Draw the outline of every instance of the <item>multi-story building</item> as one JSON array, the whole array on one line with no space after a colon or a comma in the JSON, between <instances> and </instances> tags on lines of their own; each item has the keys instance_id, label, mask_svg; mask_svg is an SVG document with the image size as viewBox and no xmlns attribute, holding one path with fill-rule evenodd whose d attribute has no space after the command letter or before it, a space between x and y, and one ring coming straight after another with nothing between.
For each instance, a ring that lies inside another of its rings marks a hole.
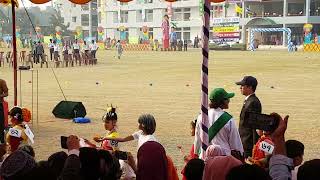
<instances>
[{"instance_id":1,"label":"multi-story building","mask_svg":"<svg viewBox=\"0 0 320 180\"><path fill-rule=\"evenodd\" d=\"M98 19L98 13L97 0L92 0L92 1L88 3L83 5L79 5L72 3L68 0L58 0L54 2L54 6L57 10L61 11L61 14L64 19L64 23L65 25L69 24L69 28L68 29L72 31L76 31L78 29L76 28L81 28L83 32L83 36L86 37L96 37L97 35Z\"/></svg>"},{"instance_id":2,"label":"multi-story building","mask_svg":"<svg viewBox=\"0 0 320 180\"><path fill-rule=\"evenodd\" d=\"M85 36L90 32L90 23L89 18L93 23L97 16L99 21L95 24L91 23L91 31L96 30L97 25L105 28L105 36L111 38L131 40L143 37L144 33L143 30L148 29L149 38L158 39L162 38L161 24L164 15L169 13L171 16L171 25L176 27L175 29L178 35L178 39L187 40L192 40L197 36L201 36L202 17L199 11L199 0L178 0L171 4L163 0L134 0L128 3L121 3L116 0L107 1L99 0L82 6L70 4L70 6L65 6L64 14L66 22L70 22L70 29L75 29L76 26L82 26ZM319 32L320 28L320 0L244 0L230 0L223 3L212 4L211 9L211 18L217 18L240 17L240 22L241 42L248 42L248 31L252 28L261 27L268 28L287 27L291 29L292 33L292 39L299 44L302 44L303 34L303 24L310 23L314 25L314 32ZM260 43L270 45L277 44L281 44L286 42L285 34L281 32L263 32L256 35ZM91 9L98 8L98 12L96 17L96 10ZM69 0L58 0L65 1L67 5ZM211 26L213 26L213 19L211 19ZM238 7L242 9L240 14ZM213 36L213 32L211 32L211 39Z\"/></svg>"}]
</instances>

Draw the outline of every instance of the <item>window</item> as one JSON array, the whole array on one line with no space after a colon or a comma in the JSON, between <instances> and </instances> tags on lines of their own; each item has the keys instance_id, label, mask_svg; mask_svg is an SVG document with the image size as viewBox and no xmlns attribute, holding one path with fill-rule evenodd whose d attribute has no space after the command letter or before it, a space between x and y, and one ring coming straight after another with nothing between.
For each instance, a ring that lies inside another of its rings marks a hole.
<instances>
[{"instance_id":1,"label":"window","mask_svg":"<svg viewBox=\"0 0 320 180\"><path fill-rule=\"evenodd\" d=\"M180 40L190 40L190 33L191 35L190 31L190 27L185 27L183 28L176 28L175 30L177 34L177 39Z\"/></svg>"},{"instance_id":2,"label":"window","mask_svg":"<svg viewBox=\"0 0 320 180\"><path fill-rule=\"evenodd\" d=\"M212 12L212 17L215 18L219 18L224 16L223 11L223 6L221 5L214 5L212 9L213 9Z\"/></svg>"},{"instance_id":3,"label":"window","mask_svg":"<svg viewBox=\"0 0 320 180\"><path fill-rule=\"evenodd\" d=\"M120 2L120 5L128 5L128 3L126 2Z\"/></svg>"},{"instance_id":4,"label":"window","mask_svg":"<svg viewBox=\"0 0 320 180\"><path fill-rule=\"evenodd\" d=\"M153 28L149 28L149 39L152 38L153 38Z\"/></svg>"},{"instance_id":5,"label":"window","mask_svg":"<svg viewBox=\"0 0 320 180\"><path fill-rule=\"evenodd\" d=\"M83 37L88 37L89 35L89 30L83 30Z\"/></svg>"},{"instance_id":6,"label":"window","mask_svg":"<svg viewBox=\"0 0 320 180\"><path fill-rule=\"evenodd\" d=\"M100 11L98 14L98 22L101 24L102 13Z\"/></svg>"},{"instance_id":7,"label":"window","mask_svg":"<svg viewBox=\"0 0 320 180\"><path fill-rule=\"evenodd\" d=\"M82 14L81 17L81 25L84 26L89 26L89 14Z\"/></svg>"},{"instance_id":8,"label":"window","mask_svg":"<svg viewBox=\"0 0 320 180\"><path fill-rule=\"evenodd\" d=\"M290 16L302 16L306 14L304 13L305 11L304 3L288 3L288 10L287 15Z\"/></svg>"},{"instance_id":9,"label":"window","mask_svg":"<svg viewBox=\"0 0 320 180\"><path fill-rule=\"evenodd\" d=\"M76 22L77 17L72 17L72 22Z\"/></svg>"},{"instance_id":10,"label":"window","mask_svg":"<svg viewBox=\"0 0 320 180\"><path fill-rule=\"evenodd\" d=\"M98 7L101 7L101 0L98 0L97 3L98 3Z\"/></svg>"},{"instance_id":11,"label":"window","mask_svg":"<svg viewBox=\"0 0 320 180\"><path fill-rule=\"evenodd\" d=\"M83 11L88 11L89 9L89 5L87 4L83 5L81 5L82 12Z\"/></svg>"},{"instance_id":12,"label":"window","mask_svg":"<svg viewBox=\"0 0 320 180\"><path fill-rule=\"evenodd\" d=\"M190 21L191 13L191 9L189 8L182 8L180 9L174 9L173 12L172 20L175 21Z\"/></svg>"},{"instance_id":13,"label":"window","mask_svg":"<svg viewBox=\"0 0 320 180\"><path fill-rule=\"evenodd\" d=\"M120 23L128 23L128 11L120 11Z\"/></svg>"},{"instance_id":14,"label":"window","mask_svg":"<svg viewBox=\"0 0 320 180\"><path fill-rule=\"evenodd\" d=\"M310 15L313 16L320 16L320 0L311 0L310 9Z\"/></svg>"},{"instance_id":15,"label":"window","mask_svg":"<svg viewBox=\"0 0 320 180\"><path fill-rule=\"evenodd\" d=\"M118 19L119 15L118 17L118 12L113 12L113 23L118 23L119 21L119 17Z\"/></svg>"},{"instance_id":16,"label":"window","mask_svg":"<svg viewBox=\"0 0 320 180\"><path fill-rule=\"evenodd\" d=\"M153 20L153 10L146 10L146 17L145 22L152 22Z\"/></svg>"},{"instance_id":17,"label":"window","mask_svg":"<svg viewBox=\"0 0 320 180\"><path fill-rule=\"evenodd\" d=\"M98 15L93 15L92 13L91 18L92 26L98 26Z\"/></svg>"},{"instance_id":18,"label":"window","mask_svg":"<svg viewBox=\"0 0 320 180\"><path fill-rule=\"evenodd\" d=\"M143 17L142 10L137 10L136 13L136 22L143 22L144 21Z\"/></svg>"}]
</instances>

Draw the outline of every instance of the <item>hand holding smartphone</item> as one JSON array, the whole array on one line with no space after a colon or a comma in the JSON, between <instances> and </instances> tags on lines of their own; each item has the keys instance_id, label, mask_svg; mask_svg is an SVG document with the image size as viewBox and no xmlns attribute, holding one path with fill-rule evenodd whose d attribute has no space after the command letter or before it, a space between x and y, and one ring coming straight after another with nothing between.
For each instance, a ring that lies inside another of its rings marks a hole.
<instances>
[{"instance_id":1,"label":"hand holding smartphone","mask_svg":"<svg viewBox=\"0 0 320 180\"><path fill-rule=\"evenodd\" d=\"M272 132L277 128L279 123L279 119L275 116L274 115L270 115L262 114L254 112L246 112L244 120L244 127L250 128L253 129L257 129L265 131Z\"/></svg>"}]
</instances>

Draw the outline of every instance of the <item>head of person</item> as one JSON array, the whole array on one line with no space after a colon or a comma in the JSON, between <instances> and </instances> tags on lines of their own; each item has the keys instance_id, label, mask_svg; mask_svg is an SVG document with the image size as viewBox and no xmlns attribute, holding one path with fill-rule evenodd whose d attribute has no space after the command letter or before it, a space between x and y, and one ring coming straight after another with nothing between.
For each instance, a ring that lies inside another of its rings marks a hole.
<instances>
[{"instance_id":1,"label":"head of person","mask_svg":"<svg viewBox=\"0 0 320 180\"><path fill-rule=\"evenodd\" d=\"M52 39L50 39L51 44L52 43Z\"/></svg>"},{"instance_id":2,"label":"head of person","mask_svg":"<svg viewBox=\"0 0 320 180\"><path fill-rule=\"evenodd\" d=\"M120 43L120 40L116 41L119 43Z\"/></svg>"},{"instance_id":3,"label":"head of person","mask_svg":"<svg viewBox=\"0 0 320 180\"><path fill-rule=\"evenodd\" d=\"M33 157L26 153L26 152L19 150L17 150L10 154L4 161L1 166L0 175L4 180L9 180L28 179L25 177L30 177L30 175L36 167L36 163Z\"/></svg>"},{"instance_id":4,"label":"head of person","mask_svg":"<svg viewBox=\"0 0 320 180\"><path fill-rule=\"evenodd\" d=\"M223 88L214 88L216 89L212 90L209 96L210 102L209 104L210 108L214 108L215 109L219 108L224 109L228 109L229 107L230 98L234 97L235 94L234 93L230 93L226 92Z\"/></svg>"},{"instance_id":5,"label":"head of person","mask_svg":"<svg viewBox=\"0 0 320 180\"><path fill-rule=\"evenodd\" d=\"M118 119L117 117L117 113L115 111L117 110L114 108L110 108L112 109L108 111L102 118L102 120L104 124L105 129L110 131L114 129L116 125Z\"/></svg>"},{"instance_id":6,"label":"head of person","mask_svg":"<svg viewBox=\"0 0 320 180\"><path fill-rule=\"evenodd\" d=\"M167 20L169 20L169 16L168 15L164 15L164 19Z\"/></svg>"},{"instance_id":7,"label":"head of person","mask_svg":"<svg viewBox=\"0 0 320 180\"><path fill-rule=\"evenodd\" d=\"M98 179L100 176L100 160L98 150L94 148L93 148L84 147L79 149L80 151L79 156L81 164L81 167L80 172L83 179L88 180L98 180Z\"/></svg>"},{"instance_id":8,"label":"head of person","mask_svg":"<svg viewBox=\"0 0 320 180\"><path fill-rule=\"evenodd\" d=\"M53 154L48 158L48 167L52 170L53 176L57 179L61 173L63 169L65 162L68 156L64 151L60 151Z\"/></svg>"},{"instance_id":9,"label":"head of person","mask_svg":"<svg viewBox=\"0 0 320 180\"><path fill-rule=\"evenodd\" d=\"M77 39L76 38L74 42L77 43Z\"/></svg>"},{"instance_id":10,"label":"head of person","mask_svg":"<svg viewBox=\"0 0 320 180\"><path fill-rule=\"evenodd\" d=\"M187 180L202 180L203 174L203 172L205 165L204 161L200 159L191 159L187 164L185 167L184 176L185 176Z\"/></svg>"},{"instance_id":11,"label":"head of person","mask_svg":"<svg viewBox=\"0 0 320 180\"><path fill-rule=\"evenodd\" d=\"M100 160L100 170L101 178L104 179L112 180L116 180L120 179L122 172L120 168L120 164L118 159L113 156L109 151L107 151L100 149L98 152Z\"/></svg>"},{"instance_id":12,"label":"head of person","mask_svg":"<svg viewBox=\"0 0 320 180\"><path fill-rule=\"evenodd\" d=\"M191 129L190 133L191 131L191 136L195 136L195 131L197 120L196 118L193 122L192 120L190 124Z\"/></svg>"},{"instance_id":13,"label":"head of person","mask_svg":"<svg viewBox=\"0 0 320 180\"><path fill-rule=\"evenodd\" d=\"M84 45L86 45L86 41L84 41Z\"/></svg>"},{"instance_id":14,"label":"head of person","mask_svg":"<svg viewBox=\"0 0 320 180\"><path fill-rule=\"evenodd\" d=\"M94 42L96 41L92 40L92 44L96 43Z\"/></svg>"},{"instance_id":15,"label":"head of person","mask_svg":"<svg viewBox=\"0 0 320 180\"><path fill-rule=\"evenodd\" d=\"M23 151L27 153L34 158L35 158L35 152L32 146L28 145L23 145L23 144L19 146L18 149L19 150Z\"/></svg>"},{"instance_id":16,"label":"head of person","mask_svg":"<svg viewBox=\"0 0 320 180\"><path fill-rule=\"evenodd\" d=\"M175 30L176 29L172 27L171 30L171 32L174 32Z\"/></svg>"},{"instance_id":17,"label":"head of person","mask_svg":"<svg viewBox=\"0 0 320 180\"><path fill-rule=\"evenodd\" d=\"M38 40L38 44L41 44L40 40L39 42Z\"/></svg>"},{"instance_id":18,"label":"head of person","mask_svg":"<svg viewBox=\"0 0 320 180\"><path fill-rule=\"evenodd\" d=\"M138 119L139 127L140 131L141 129L145 135L151 135L155 132L156 128L156 122L154 117L150 114L145 114L141 115Z\"/></svg>"},{"instance_id":19,"label":"head of person","mask_svg":"<svg viewBox=\"0 0 320 180\"><path fill-rule=\"evenodd\" d=\"M256 165L243 164L243 165L238 166L231 169L228 173L226 177L226 180L271 180L271 179L268 173L262 168Z\"/></svg>"},{"instance_id":20,"label":"head of person","mask_svg":"<svg viewBox=\"0 0 320 180\"><path fill-rule=\"evenodd\" d=\"M21 124L23 121L23 113L21 108L19 107L14 107L10 110L9 115L11 119L11 123L14 125Z\"/></svg>"},{"instance_id":21,"label":"head of person","mask_svg":"<svg viewBox=\"0 0 320 180\"><path fill-rule=\"evenodd\" d=\"M320 159L314 159L309 161L308 161L303 164L303 165L299 167L297 175L297 180L312 180L319 179L320 175Z\"/></svg>"},{"instance_id":22,"label":"head of person","mask_svg":"<svg viewBox=\"0 0 320 180\"><path fill-rule=\"evenodd\" d=\"M56 44L56 41L54 39L53 44Z\"/></svg>"},{"instance_id":23,"label":"head of person","mask_svg":"<svg viewBox=\"0 0 320 180\"><path fill-rule=\"evenodd\" d=\"M287 156L292 159L295 167L301 165L301 164L303 161L304 151L304 147L303 143L300 142L296 140L287 140L285 144L286 146Z\"/></svg>"},{"instance_id":24,"label":"head of person","mask_svg":"<svg viewBox=\"0 0 320 180\"><path fill-rule=\"evenodd\" d=\"M243 95L247 96L251 94L255 93L258 83L257 79L255 77L251 76L245 76L241 81L237 82L236 81L236 85L239 85L240 87L241 92Z\"/></svg>"},{"instance_id":25,"label":"head of person","mask_svg":"<svg viewBox=\"0 0 320 180\"><path fill-rule=\"evenodd\" d=\"M221 147L220 145L213 144L209 146L208 147L206 151L205 156L208 160L208 158L213 158L217 156L226 156L227 154L226 150ZM230 155L230 152L229 153Z\"/></svg>"},{"instance_id":26,"label":"head of person","mask_svg":"<svg viewBox=\"0 0 320 180\"><path fill-rule=\"evenodd\" d=\"M57 179L54 175L54 174L51 168L49 168L49 166L48 161L39 161L36 166L30 174L31 177L32 175L32 179L40 179L53 180Z\"/></svg>"}]
</instances>

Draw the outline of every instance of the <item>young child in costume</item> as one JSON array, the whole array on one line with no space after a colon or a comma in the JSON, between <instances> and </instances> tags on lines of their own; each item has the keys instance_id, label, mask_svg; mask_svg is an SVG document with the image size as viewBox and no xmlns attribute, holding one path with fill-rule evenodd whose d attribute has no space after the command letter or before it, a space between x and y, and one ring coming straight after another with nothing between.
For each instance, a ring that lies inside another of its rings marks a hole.
<instances>
[{"instance_id":1,"label":"young child in costume","mask_svg":"<svg viewBox=\"0 0 320 180\"><path fill-rule=\"evenodd\" d=\"M31 117L31 115L30 111L24 108L23 109L19 107L15 107L10 110L9 115L11 119L12 126L6 136L6 140L9 145L10 145L11 151L12 152L16 151L18 148L20 144L28 144L28 139L29 139L26 133L27 127L28 126L23 123L30 121Z\"/></svg>"},{"instance_id":2,"label":"young child in costume","mask_svg":"<svg viewBox=\"0 0 320 180\"><path fill-rule=\"evenodd\" d=\"M105 136L98 137L94 137L93 140L98 143L101 143L101 148L105 150L114 151L119 150L118 142L117 141L104 139L105 138L118 138L119 136L119 135L116 129L117 117L116 110L115 108L111 106L112 107L108 108L107 112L102 118L103 123L104 121L104 127L107 132ZM96 147L97 146L88 141L85 142L92 147Z\"/></svg>"},{"instance_id":3,"label":"young child in costume","mask_svg":"<svg viewBox=\"0 0 320 180\"><path fill-rule=\"evenodd\" d=\"M177 146L177 147L180 151L183 156L184 156L184 161L186 165L191 159L199 158L198 157L198 156L194 151L194 145L192 145L189 155L185 155L182 147L181 146ZM191 121L190 125L191 129L191 136L194 137L195 135L195 129L197 121L197 119L193 120L195 121ZM182 180L186 180L186 176L185 178L184 173L185 169L184 169L181 171L182 177L183 175Z\"/></svg>"},{"instance_id":4,"label":"young child in costume","mask_svg":"<svg viewBox=\"0 0 320 180\"><path fill-rule=\"evenodd\" d=\"M258 130L257 131L257 132L260 137L256 144L254 145L252 154L252 158L247 159L252 163L257 165L263 168L267 168L268 166L268 158L272 155L268 153L263 151L259 148L261 144L261 143L266 142L269 144L274 145L270 136L271 133L266 131Z\"/></svg>"}]
</instances>

